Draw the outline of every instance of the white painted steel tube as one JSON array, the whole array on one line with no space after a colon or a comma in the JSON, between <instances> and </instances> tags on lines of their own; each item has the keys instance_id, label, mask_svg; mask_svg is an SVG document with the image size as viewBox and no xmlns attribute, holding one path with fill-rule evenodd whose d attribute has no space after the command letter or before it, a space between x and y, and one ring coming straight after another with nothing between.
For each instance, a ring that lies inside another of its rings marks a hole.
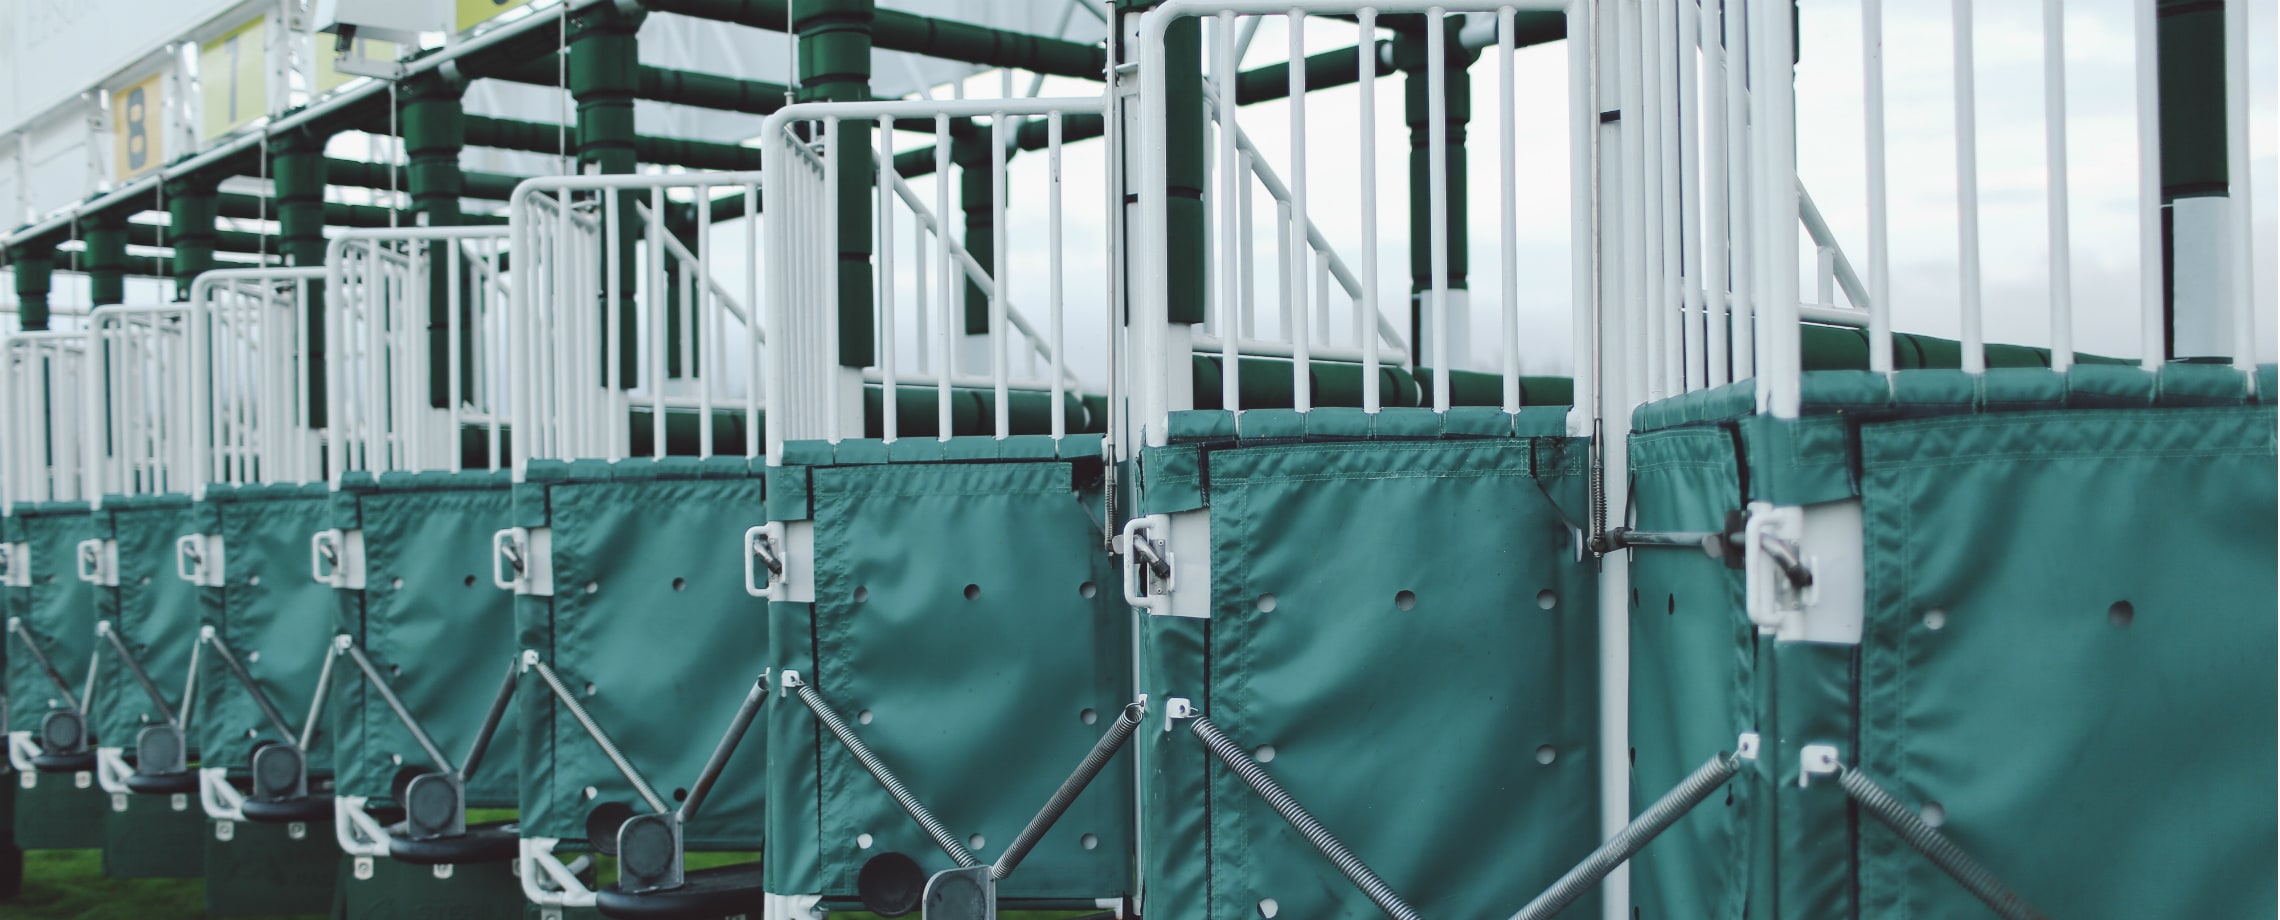
<instances>
[{"instance_id":1,"label":"white painted steel tube","mask_svg":"<svg viewBox=\"0 0 2280 920\"><path fill-rule=\"evenodd\" d=\"M1064 278L1062 190L1062 150L1064 127L1062 113L1056 112L1048 114L1049 193L1049 296L1048 319L1050 332L1052 397L1050 412L1050 435L1058 440L1066 435L1064 376L1067 372L1064 345Z\"/></svg>"},{"instance_id":2,"label":"white painted steel tube","mask_svg":"<svg viewBox=\"0 0 2280 920\"><path fill-rule=\"evenodd\" d=\"M881 397L882 441L892 443L899 435L896 341L898 333L894 290L896 285L895 260L894 119L889 116L881 119L877 125L878 147L875 157L876 169L875 183L876 235L879 244L877 325L880 370L883 378Z\"/></svg>"},{"instance_id":3,"label":"white painted steel tube","mask_svg":"<svg viewBox=\"0 0 2280 920\"><path fill-rule=\"evenodd\" d=\"M1497 11L1497 44L1499 103L1499 143L1501 280L1500 325L1502 392L1502 406L1507 413L1517 413L1522 399L1518 350L1518 274L1517 163L1514 10L1507 8ZM1584 245L1580 239L1571 245Z\"/></svg>"},{"instance_id":4,"label":"white painted steel tube","mask_svg":"<svg viewBox=\"0 0 2280 920\"><path fill-rule=\"evenodd\" d=\"M1294 64L1288 68L1291 181L1291 218L1286 229L1289 239L1290 264L1287 285L1289 308L1286 313L1287 329L1294 351L1291 370L1294 408L1301 413L1311 409L1311 330L1307 312L1310 266L1308 238L1311 225L1308 215L1306 106L1304 10L1295 6L1288 11L1287 24L1289 59ZM1435 36L1439 35L1437 19L1428 17L1428 56L1430 68L1439 60L1433 54Z\"/></svg>"},{"instance_id":5,"label":"white painted steel tube","mask_svg":"<svg viewBox=\"0 0 2280 920\"><path fill-rule=\"evenodd\" d=\"M950 229L946 218L934 227L939 259L937 280L941 314L939 326L937 385L938 441L951 439L954 419L952 397L952 377L957 372L953 343L962 328L962 317L957 316L958 289L954 286L955 268L951 253ZM950 151L952 147L947 116L937 115L935 119L936 185L936 212L945 215L949 214L951 173Z\"/></svg>"},{"instance_id":6,"label":"white painted steel tube","mask_svg":"<svg viewBox=\"0 0 2280 920\"><path fill-rule=\"evenodd\" d=\"M2074 360L2072 306L2067 133L2064 0L2043 0L2044 104L2048 185L2049 280L2051 369L2063 374Z\"/></svg>"},{"instance_id":7,"label":"white painted steel tube","mask_svg":"<svg viewBox=\"0 0 2280 920\"><path fill-rule=\"evenodd\" d=\"M1698 34L1703 56L1702 181L1706 184L1703 215L1703 256L1705 385L1714 387L1728 383L1728 339L1727 323L1730 234L1728 203L1730 184L1728 176L1725 29L1724 5L1718 4L1702 10L1702 24Z\"/></svg>"},{"instance_id":8,"label":"white painted steel tube","mask_svg":"<svg viewBox=\"0 0 2280 920\"><path fill-rule=\"evenodd\" d=\"M1448 312L1449 237L1447 225L1449 177L1447 171L1447 85L1445 9L1434 6L1426 15L1426 64L1428 75L1428 123L1430 131L1428 149L1430 282L1434 376L1433 405L1436 412L1446 412L1450 407L1450 376L1462 366L1456 357L1457 344L1467 336L1451 334ZM1293 61L1304 60L1294 49Z\"/></svg>"},{"instance_id":9,"label":"white painted steel tube","mask_svg":"<svg viewBox=\"0 0 2280 920\"><path fill-rule=\"evenodd\" d=\"M1674 48L1678 73L1677 100L1674 113L1678 131L1679 251L1681 343L1684 371L1682 391L1691 391L1706 386L1707 347L1703 339L1703 299L1702 220L1699 168L1700 101L1698 93L1697 50L1700 34L1700 17L1696 0L1678 0L1677 39Z\"/></svg>"},{"instance_id":10,"label":"white painted steel tube","mask_svg":"<svg viewBox=\"0 0 2280 920\"><path fill-rule=\"evenodd\" d=\"M1008 403L1008 353L1006 315L1008 254L1006 190L1007 179L1006 134L1006 114L993 112L991 123L992 155L991 210L994 242L992 284L989 294L990 322L989 339L995 413L994 426L995 437L1001 440L1011 435L1010 407Z\"/></svg>"},{"instance_id":11,"label":"white painted steel tube","mask_svg":"<svg viewBox=\"0 0 2280 920\"><path fill-rule=\"evenodd\" d=\"M1377 186L1376 83L1377 54L1375 46L1377 11L1366 7L1359 12L1357 50L1361 182L1362 279L1359 303L1367 327L1358 344L1363 354L1363 411L1374 414L1382 410L1378 324L1383 320L1379 309L1378 272L1379 260L1377 234L1378 194Z\"/></svg>"},{"instance_id":12,"label":"white painted steel tube","mask_svg":"<svg viewBox=\"0 0 2280 920\"><path fill-rule=\"evenodd\" d=\"M1864 91L1863 109L1867 174L1868 258L1869 363L1871 371L1888 372L1894 369L1890 293L1883 29L1883 0L1862 0Z\"/></svg>"},{"instance_id":13,"label":"white painted steel tube","mask_svg":"<svg viewBox=\"0 0 2280 920\"><path fill-rule=\"evenodd\" d=\"M1732 380L1738 381L1755 376L1755 304L1760 302L1755 285L1761 274L1755 270L1758 253L1756 201L1753 165L1756 146L1749 141L1750 98L1746 90L1756 58L1750 51L1750 30L1746 15L1736 16L1742 0L1736 0L1727 17L1726 71L1727 151L1732 268L1729 342Z\"/></svg>"},{"instance_id":14,"label":"white painted steel tube","mask_svg":"<svg viewBox=\"0 0 2280 920\"><path fill-rule=\"evenodd\" d=\"M2247 0L2234 0L2225 4L2226 78L2226 108L2229 190L2228 213L2230 228L2227 265L2233 320L2233 365L2248 375L2253 388L2258 346L2255 320L2254 255L2254 203L2252 181L2250 94L2252 90Z\"/></svg>"},{"instance_id":15,"label":"white painted steel tube","mask_svg":"<svg viewBox=\"0 0 2280 920\"><path fill-rule=\"evenodd\" d=\"M2139 310L2142 365L2150 370L2166 361L2165 281L2163 273L2161 158L2158 75L2158 28L2156 8L2158 0L2132 0L2135 58L2138 218Z\"/></svg>"},{"instance_id":16,"label":"white painted steel tube","mask_svg":"<svg viewBox=\"0 0 2280 920\"><path fill-rule=\"evenodd\" d=\"M1223 340L1220 405L1232 409L1240 405L1237 342L1244 324L1237 314L1240 295L1238 284L1244 273L1238 268L1241 250L1247 245L1237 200L1247 194L1247 175L1240 167L1236 140L1235 93L1219 92L1214 100L1218 109L1215 136L1219 166L1219 209L1220 226L1218 278L1219 284L1218 335ZM1233 86L1237 62L1235 14L1222 12L1215 21L1213 77L1224 86Z\"/></svg>"},{"instance_id":17,"label":"white painted steel tube","mask_svg":"<svg viewBox=\"0 0 2280 920\"><path fill-rule=\"evenodd\" d=\"M1636 188L1642 201L1641 232L1642 269L1635 279L1640 288L1638 326L1634 327L1642 349L1647 383L1646 398L1652 401L1670 395L1664 315L1670 307L1667 297L1673 288L1667 269L1668 241L1676 238L1665 211L1665 202L1675 192L1668 188L1668 180L1675 177L1675 164L1665 163L1664 91L1669 44L1662 21L1670 0L1642 0L1635 44L1641 83L1637 108L1641 133L1641 165ZM1627 106L1624 115L1627 120L1634 110Z\"/></svg>"},{"instance_id":18,"label":"white painted steel tube","mask_svg":"<svg viewBox=\"0 0 2280 920\"><path fill-rule=\"evenodd\" d=\"M1953 0L1954 97L1956 136L1962 358L1962 369L1970 373L1983 373L1986 367L1982 319L1976 123L1973 23L1973 0Z\"/></svg>"}]
</instances>

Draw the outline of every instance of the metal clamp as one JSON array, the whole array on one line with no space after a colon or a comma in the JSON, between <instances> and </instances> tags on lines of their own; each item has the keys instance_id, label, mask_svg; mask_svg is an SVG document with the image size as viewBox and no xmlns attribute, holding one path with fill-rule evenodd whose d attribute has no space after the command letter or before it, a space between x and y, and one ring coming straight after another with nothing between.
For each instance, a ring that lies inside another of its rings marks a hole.
<instances>
[{"instance_id":1,"label":"metal clamp","mask_svg":"<svg viewBox=\"0 0 2280 920\"><path fill-rule=\"evenodd\" d=\"M32 556L28 543L17 542L13 543L0 543L0 584L9 587L29 587L31 583Z\"/></svg>"},{"instance_id":2,"label":"metal clamp","mask_svg":"<svg viewBox=\"0 0 2280 920\"><path fill-rule=\"evenodd\" d=\"M221 587L224 582L225 549L223 537L219 534L184 534L176 540L177 575L183 580L200 587Z\"/></svg>"},{"instance_id":3,"label":"metal clamp","mask_svg":"<svg viewBox=\"0 0 2280 920\"><path fill-rule=\"evenodd\" d=\"M1808 744L1800 750L1800 771L1798 784L1801 788L1809 786L1812 776L1828 776L1837 774L1841 768L1840 754L1837 746L1824 744Z\"/></svg>"},{"instance_id":4,"label":"metal clamp","mask_svg":"<svg viewBox=\"0 0 2280 920\"><path fill-rule=\"evenodd\" d=\"M211 819L227 822L242 822L246 820L242 810L246 798L228 780L226 767L202 767L199 771L200 800L203 811Z\"/></svg>"},{"instance_id":5,"label":"metal clamp","mask_svg":"<svg viewBox=\"0 0 2280 920\"><path fill-rule=\"evenodd\" d=\"M115 540L95 538L78 542L76 551L77 573L80 580L92 585L111 587L117 586L117 545Z\"/></svg>"},{"instance_id":6,"label":"metal clamp","mask_svg":"<svg viewBox=\"0 0 2280 920\"><path fill-rule=\"evenodd\" d=\"M554 848L560 844L560 839L524 837L518 840L518 856L519 870L516 874L526 899L535 905L543 907L576 908L592 907L596 902L596 893L585 886L578 876L589 862L585 856L567 865L554 855Z\"/></svg>"},{"instance_id":7,"label":"metal clamp","mask_svg":"<svg viewBox=\"0 0 2280 920\"><path fill-rule=\"evenodd\" d=\"M1169 594L1175 587L1174 557L1165 541L1155 535L1159 526L1168 528L1168 519L1158 515L1137 517L1126 522L1118 538L1118 548L1126 557L1123 569L1123 595L1128 606L1148 611L1152 615L1164 615L1170 612Z\"/></svg>"},{"instance_id":8,"label":"metal clamp","mask_svg":"<svg viewBox=\"0 0 2280 920\"><path fill-rule=\"evenodd\" d=\"M339 589L362 590L365 586L365 571L362 533L360 529L336 529L315 532L311 537L311 574L315 581Z\"/></svg>"},{"instance_id":9,"label":"metal clamp","mask_svg":"<svg viewBox=\"0 0 2280 920\"><path fill-rule=\"evenodd\" d=\"M390 834L365 808L369 798L360 796L336 796L334 801L336 841L343 852L352 857L375 858L388 856Z\"/></svg>"},{"instance_id":10,"label":"metal clamp","mask_svg":"<svg viewBox=\"0 0 2280 920\"><path fill-rule=\"evenodd\" d=\"M784 579L786 564L786 531L782 522L770 522L765 524L748 528L743 537L745 588L748 595L775 601L784 601ZM765 586L761 584L759 570L754 564L756 560L768 573Z\"/></svg>"},{"instance_id":11,"label":"metal clamp","mask_svg":"<svg viewBox=\"0 0 2280 920\"><path fill-rule=\"evenodd\" d=\"M549 596L553 594L550 532L548 528L529 528L517 526L495 532L492 539L493 553L493 581L498 588L522 595Z\"/></svg>"},{"instance_id":12,"label":"metal clamp","mask_svg":"<svg viewBox=\"0 0 2280 920\"><path fill-rule=\"evenodd\" d=\"M97 747L96 752L97 758L96 781L99 788L108 795L119 796L128 794L132 791L125 784L126 777L136 772L124 759L122 747Z\"/></svg>"}]
</instances>

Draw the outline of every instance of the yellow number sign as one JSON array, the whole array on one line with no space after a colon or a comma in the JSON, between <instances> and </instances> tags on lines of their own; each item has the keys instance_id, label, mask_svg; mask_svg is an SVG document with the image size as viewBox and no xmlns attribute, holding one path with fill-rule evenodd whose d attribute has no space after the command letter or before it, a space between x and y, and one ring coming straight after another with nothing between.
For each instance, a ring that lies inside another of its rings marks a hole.
<instances>
[{"instance_id":1,"label":"yellow number sign","mask_svg":"<svg viewBox=\"0 0 2280 920\"><path fill-rule=\"evenodd\" d=\"M111 111L116 157L115 180L124 181L151 171L163 163L162 139L164 123L161 76L156 74L111 95Z\"/></svg>"},{"instance_id":2,"label":"yellow number sign","mask_svg":"<svg viewBox=\"0 0 2280 920\"><path fill-rule=\"evenodd\" d=\"M464 31L497 16L510 9L528 4L531 0L455 0L456 10L456 30Z\"/></svg>"},{"instance_id":3,"label":"yellow number sign","mask_svg":"<svg viewBox=\"0 0 2280 920\"><path fill-rule=\"evenodd\" d=\"M232 132L266 113L264 20L256 18L214 40L201 44L198 59L202 107L201 138L212 139Z\"/></svg>"}]
</instances>

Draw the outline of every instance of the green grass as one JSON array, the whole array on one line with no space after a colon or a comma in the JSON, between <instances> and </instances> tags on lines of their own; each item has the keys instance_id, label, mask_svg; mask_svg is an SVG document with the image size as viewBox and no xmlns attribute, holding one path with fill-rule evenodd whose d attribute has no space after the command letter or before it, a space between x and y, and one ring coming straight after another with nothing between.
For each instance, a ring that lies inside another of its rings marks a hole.
<instances>
[{"instance_id":1,"label":"green grass","mask_svg":"<svg viewBox=\"0 0 2280 920\"><path fill-rule=\"evenodd\" d=\"M66 851L34 851L25 853L23 889L18 897L0 906L0 914L11 920L206 920L203 880L193 879L116 880L102 876L100 850L70 850Z\"/></svg>"}]
</instances>

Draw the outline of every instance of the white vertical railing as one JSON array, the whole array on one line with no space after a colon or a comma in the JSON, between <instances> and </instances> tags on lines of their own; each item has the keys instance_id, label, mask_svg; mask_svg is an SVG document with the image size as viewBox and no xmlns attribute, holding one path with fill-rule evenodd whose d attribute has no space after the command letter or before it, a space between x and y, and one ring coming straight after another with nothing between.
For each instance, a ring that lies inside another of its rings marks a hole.
<instances>
[{"instance_id":1,"label":"white vertical railing","mask_svg":"<svg viewBox=\"0 0 2280 920\"><path fill-rule=\"evenodd\" d=\"M90 354L86 362L86 447L88 498L99 501L106 494L144 495L189 491L191 439L189 428L191 388L190 311L186 305L159 307L106 306L95 309L89 319Z\"/></svg>"},{"instance_id":2,"label":"white vertical railing","mask_svg":"<svg viewBox=\"0 0 2280 920\"><path fill-rule=\"evenodd\" d=\"M0 470L0 500L11 510L17 503L85 500L93 495L87 463L81 459L86 446L88 335L83 331L15 332L0 348L0 453L5 461Z\"/></svg>"},{"instance_id":3,"label":"white vertical railing","mask_svg":"<svg viewBox=\"0 0 2280 920\"><path fill-rule=\"evenodd\" d=\"M318 434L311 426L311 369L304 349L311 311L320 307L309 303L311 283L324 279L323 267L223 269L201 273L192 284L190 317L191 385L190 423L192 428L191 491L201 497L207 484L242 484L315 481L320 475Z\"/></svg>"},{"instance_id":4,"label":"white vertical railing","mask_svg":"<svg viewBox=\"0 0 2280 920\"><path fill-rule=\"evenodd\" d=\"M713 455L720 412L741 412L744 456L760 455L764 402L760 374L764 324L758 323L760 172L537 177L520 183L511 199L508 230L503 391L490 397L503 411L511 465L519 477L531 459L619 459L668 454L671 419L686 416L696 435L695 456ZM743 272L718 273L725 239L743 247ZM671 213L692 208L691 245L675 236ZM722 227L713 214L746 219L740 231Z\"/></svg>"},{"instance_id":5,"label":"white vertical railing","mask_svg":"<svg viewBox=\"0 0 2280 920\"><path fill-rule=\"evenodd\" d=\"M934 399L934 437L947 440L955 433L955 404L961 392L988 394L987 433L1000 439L1019 433L1013 404L1043 394L1049 401L1051 419L1040 433L1065 436L1067 399L1082 388L1065 355L1063 140L1067 118L1104 115L1105 98L1003 98L898 102L805 103L785 108L768 118L761 148L773 195L789 203L764 215L767 237L770 388L784 397L768 429L772 444L788 439L840 440L867 436L864 390L878 386L882 438L895 441L911 427L897 406L898 392L930 385ZM878 245L871 288L872 354L862 367L843 367L839 340L839 251L825 242L837 238L837 193L842 148L860 124L876 130L869 202ZM1042 327L1015 297L1021 270L1013 260L1007 168L1018 130L1044 130L1044 315ZM953 124L972 120L989 147L992 264L984 265L967 247L951 204ZM893 168L897 125L931 127L934 187L931 201ZM964 332L969 287L983 299L987 330L976 337ZM914 226L913 258L906 259L892 240L906 219ZM906 329L918 346L906 355L898 345ZM898 295L914 291L908 311Z\"/></svg>"},{"instance_id":6,"label":"white vertical railing","mask_svg":"<svg viewBox=\"0 0 2280 920\"><path fill-rule=\"evenodd\" d=\"M472 430L482 443L485 468L502 468L501 448L509 435L503 396L508 371L504 338L508 289L507 226L348 230L329 240L326 261L327 428L325 433L327 480L337 484L344 472L462 470L464 462L462 443ZM444 391L430 392L439 379Z\"/></svg>"}]
</instances>

